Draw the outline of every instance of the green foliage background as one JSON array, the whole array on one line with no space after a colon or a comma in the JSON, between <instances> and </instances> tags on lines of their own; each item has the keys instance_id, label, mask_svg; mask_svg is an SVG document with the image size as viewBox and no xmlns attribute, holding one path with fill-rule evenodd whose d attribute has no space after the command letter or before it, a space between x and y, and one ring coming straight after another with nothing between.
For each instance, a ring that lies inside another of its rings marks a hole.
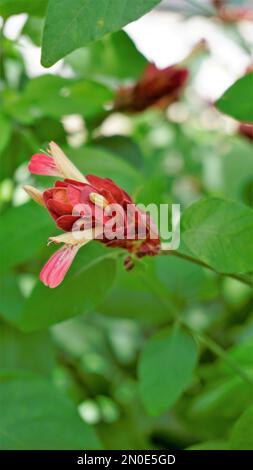
<instances>
[{"instance_id":1,"label":"green foliage background","mask_svg":"<svg viewBox=\"0 0 253 470\"><path fill-rule=\"evenodd\" d=\"M201 117L210 105L202 102L192 87L200 62L206 60L206 53L190 63L191 80L181 100L189 117L182 122L171 115L153 109L134 116L112 116L108 106L119 86L138 79L148 62L121 28L158 4L158 0L128 0L124 10L121 0L76 1L42 0L0 0L2 23L0 50L0 197L1 212L0 246L1 251L0 346L0 449L253 449L253 248L253 143L234 133L226 133L224 113L240 121L253 122L253 73L241 78L217 101L217 110L212 110L219 125L210 130ZM54 249L45 245L48 237L57 233L49 213L25 198L22 184L33 184L42 189L52 185L52 179L28 175L27 163L31 155L52 140L56 141L83 172L110 177L131 194L138 203L180 203L183 210L181 225L181 245L177 252L141 261L132 272L125 272L118 254L94 242L82 249L62 285L52 292L38 281L39 271ZM46 73L31 79L20 45L23 37L42 48L42 65L50 66L63 57L59 74ZM5 23L9 16L27 12L27 18L19 38L14 41L5 36ZM246 53L253 52L252 44L244 44L237 25L218 24L220 28L231 34ZM123 135L104 132L105 126L113 130L113 118L123 119L127 130ZM213 15L213 10L195 4L199 7L198 14ZM75 129L69 125L71 115L75 115ZM197 12L189 10L180 12L189 15Z\"/></svg>"}]
</instances>

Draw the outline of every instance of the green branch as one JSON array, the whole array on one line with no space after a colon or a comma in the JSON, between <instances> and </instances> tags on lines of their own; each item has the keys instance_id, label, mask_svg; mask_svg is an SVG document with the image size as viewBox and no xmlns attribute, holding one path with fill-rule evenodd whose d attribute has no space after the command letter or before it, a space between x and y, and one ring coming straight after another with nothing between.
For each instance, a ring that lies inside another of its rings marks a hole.
<instances>
[{"instance_id":1,"label":"green branch","mask_svg":"<svg viewBox=\"0 0 253 470\"><path fill-rule=\"evenodd\" d=\"M232 369L240 376L242 380L252 387L253 387L253 380L245 371L239 364L239 363L232 358L224 349L213 340L209 337L205 335L205 334L194 329L186 323L182 322L185 327L197 338L211 351L217 356L225 361L230 367Z\"/></svg>"},{"instance_id":2,"label":"green branch","mask_svg":"<svg viewBox=\"0 0 253 470\"><path fill-rule=\"evenodd\" d=\"M195 337L201 342L211 351L218 357L224 360L227 364L236 374L240 376L243 381L252 387L253 387L253 380L245 371L238 362L233 359L223 348L212 339L208 336L201 332L191 327L188 323L183 320L177 307L168 297L163 295L160 291L159 286L153 282L143 273L139 273L139 275L148 288L152 291L159 301L161 303L167 308L170 315L169 324L176 321L180 323ZM173 254L177 253L177 254L184 259L192 260L191 258L178 253L178 252L169 252ZM205 264L196 260L195 264L199 264L204 267L208 267Z\"/></svg>"},{"instance_id":3,"label":"green branch","mask_svg":"<svg viewBox=\"0 0 253 470\"><path fill-rule=\"evenodd\" d=\"M169 255L177 257L185 260L195 264L212 271L223 276L225 276L229 277L249 286L249 287L253 288L253 280L246 275L240 274L225 273L221 273L216 270L204 262L193 257L185 254L178 251L165 251L161 250L161 255Z\"/></svg>"}]
</instances>

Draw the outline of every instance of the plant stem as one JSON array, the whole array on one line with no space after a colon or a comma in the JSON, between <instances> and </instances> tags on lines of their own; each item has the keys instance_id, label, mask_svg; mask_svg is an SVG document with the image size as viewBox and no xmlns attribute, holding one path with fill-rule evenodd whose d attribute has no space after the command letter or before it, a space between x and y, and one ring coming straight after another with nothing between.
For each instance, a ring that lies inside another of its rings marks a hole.
<instances>
[{"instance_id":1,"label":"plant stem","mask_svg":"<svg viewBox=\"0 0 253 470\"><path fill-rule=\"evenodd\" d=\"M186 322L180 317L180 313L175 305L167 296L165 297L160 291L159 287L142 272L139 272L139 276L159 300L159 302L167 308L169 312L171 317L169 320L173 321L177 321L187 328L191 334L197 338L211 351L218 357L224 360L236 374L240 376L243 381L252 387L253 387L253 380L240 366L231 356L229 356L225 350L211 338L203 333L198 331L193 328ZM192 261L191 257L177 253L181 257L190 261ZM205 264L197 260L196 264L200 264L202 266L207 267Z\"/></svg>"},{"instance_id":2,"label":"plant stem","mask_svg":"<svg viewBox=\"0 0 253 470\"><path fill-rule=\"evenodd\" d=\"M252 280L244 275L225 273L220 273L210 266L204 262L193 257L177 251L162 251L161 254L164 255L168 255L175 256L195 264L202 266L202 267L212 271L223 276L226 276L236 280L249 286L253 288L253 280Z\"/></svg>"},{"instance_id":3,"label":"plant stem","mask_svg":"<svg viewBox=\"0 0 253 470\"><path fill-rule=\"evenodd\" d=\"M183 321L183 325L207 347L211 351L217 356L225 361L230 367L232 369L242 378L242 380L252 387L253 387L253 380L240 366L232 357L228 355L226 351L213 340L209 337L205 335L205 334L194 329Z\"/></svg>"}]
</instances>

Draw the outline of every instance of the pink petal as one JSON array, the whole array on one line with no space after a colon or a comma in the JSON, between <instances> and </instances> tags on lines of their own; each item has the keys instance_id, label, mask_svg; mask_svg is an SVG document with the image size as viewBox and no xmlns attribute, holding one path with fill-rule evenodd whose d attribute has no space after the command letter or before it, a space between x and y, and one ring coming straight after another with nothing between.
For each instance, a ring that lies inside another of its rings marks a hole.
<instances>
[{"instance_id":1,"label":"pink petal","mask_svg":"<svg viewBox=\"0 0 253 470\"><path fill-rule=\"evenodd\" d=\"M49 288L54 288L58 286L63 280L74 259L74 258L80 247L80 245L68 246L70 245L65 245L54 253L44 266L40 274L40 279L45 285L51 287Z\"/></svg>"},{"instance_id":2,"label":"pink petal","mask_svg":"<svg viewBox=\"0 0 253 470\"><path fill-rule=\"evenodd\" d=\"M33 155L28 165L28 168L31 173L36 174L42 175L57 176L61 176L61 175L57 169L57 168L52 157L42 154L37 154Z\"/></svg>"}]
</instances>

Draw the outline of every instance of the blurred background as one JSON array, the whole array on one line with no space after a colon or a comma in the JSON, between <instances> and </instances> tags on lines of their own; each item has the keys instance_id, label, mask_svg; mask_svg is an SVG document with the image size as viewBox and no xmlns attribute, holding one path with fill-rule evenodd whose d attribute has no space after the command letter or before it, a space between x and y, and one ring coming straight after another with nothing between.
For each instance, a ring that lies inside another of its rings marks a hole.
<instances>
[{"instance_id":1,"label":"blurred background","mask_svg":"<svg viewBox=\"0 0 253 470\"><path fill-rule=\"evenodd\" d=\"M106 287L100 302L86 313L62 322L51 320L69 295L66 289L52 305L42 294L37 305L31 300L41 267L54 249L46 246L47 237L57 232L48 214L35 206L22 189L23 184L31 184L43 189L52 185L52 179L28 174L27 164L32 154L46 148L49 141L53 140L61 146L83 172L112 178L141 203L180 203L183 210L203 196L211 195L232 199L253 207L253 140L239 132L239 123L217 111L213 104L235 80L244 75L253 62L253 21L240 15L221 18L212 1L164 1L151 12L117 32L87 47L79 49L47 70L40 65L40 52L43 17L25 13L8 15L0 20L1 28L0 71L0 203L2 214L1 245L4 256L1 270L0 371L31 372L47 378L73 403L84 423L93 425L104 448L111 449L226 448L231 427L246 407L252 403L252 389L242 377L245 370L253 377L253 304L252 289L236 280L218 275L180 259L164 257L145 260L130 273L124 271L120 259L113 285ZM190 385L170 409L156 416L147 414L139 397L137 373L139 355L147 339L161 327L169 325L171 303L191 326L206 334L223 348L232 359L237 358L242 375L238 375L206 345L198 345L200 360ZM149 61L161 69L182 62L189 72L189 79L177 99L164 110L152 107L138 114L112 110L112 106L118 89L136 83L141 77ZM20 314L28 304L34 331L25 334L20 328ZM104 247L94 244L85 251L81 263L104 255ZM109 275L103 266L94 277L92 289ZM230 1L230 8L253 8L252 2ZM201 41L202 46L191 57L191 50ZM28 438L31 448L37 446Z\"/></svg>"}]
</instances>

